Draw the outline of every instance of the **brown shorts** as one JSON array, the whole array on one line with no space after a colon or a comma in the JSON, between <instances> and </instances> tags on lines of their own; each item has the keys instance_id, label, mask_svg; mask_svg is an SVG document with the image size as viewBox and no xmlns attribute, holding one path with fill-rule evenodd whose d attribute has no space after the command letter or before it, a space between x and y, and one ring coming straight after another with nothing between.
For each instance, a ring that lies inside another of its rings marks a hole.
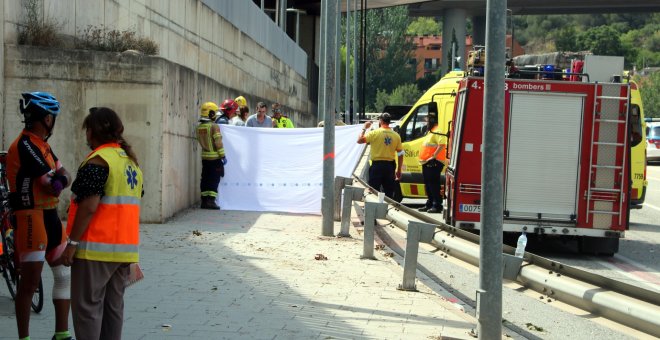
<instances>
[{"instance_id":1,"label":"brown shorts","mask_svg":"<svg viewBox=\"0 0 660 340\"><path fill-rule=\"evenodd\" d=\"M66 233L55 209L41 210L19 210L14 212L15 218L15 229L14 234L16 251L20 262L42 262L46 260L51 263L60 257L66 245Z\"/></svg>"}]
</instances>

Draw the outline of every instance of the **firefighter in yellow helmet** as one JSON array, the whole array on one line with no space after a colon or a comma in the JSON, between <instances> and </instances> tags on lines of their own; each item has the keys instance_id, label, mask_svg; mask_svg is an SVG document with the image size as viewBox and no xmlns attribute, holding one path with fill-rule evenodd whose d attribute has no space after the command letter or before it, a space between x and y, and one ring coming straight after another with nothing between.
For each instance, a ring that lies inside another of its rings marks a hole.
<instances>
[{"instance_id":1,"label":"firefighter in yellow helmet","mask_svg":"<svg viewBox=\"0 0 660 340\"><path fill-rule=\"evenodd\" d=\"M234 99L234 101L237 105L238 103L239 109L242 107L247 106L247 102L245 98L243 96L239 96Z\"/></svg>"},{"instance_id":2,"label":"firefighter in yellow helmet","mask_svg":"<svg viewBox=\"0 0 660 340\"><path fill-rule=\"evenodd\" d=\"M201 208L206 209L219 210L220 208L216 203L218 187L221 179L224 175L224 166L227 162L224 149L219 125L214 122L216 114L219 110L218 105L212 102L206 102L201 106L199 124L196 130L197 139L202 149L202 170L200 187L201 195Z\"/></svg>"}]
</instances>

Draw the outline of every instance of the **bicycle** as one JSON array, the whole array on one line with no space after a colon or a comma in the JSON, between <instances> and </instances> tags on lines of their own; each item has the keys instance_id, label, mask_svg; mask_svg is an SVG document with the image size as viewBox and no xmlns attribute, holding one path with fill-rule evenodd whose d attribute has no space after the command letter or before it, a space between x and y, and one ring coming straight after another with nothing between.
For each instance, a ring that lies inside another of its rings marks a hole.
<instances>
[{"instance_id":1,"label":"bicycle","mask_svg":"<svg viewBox=\"0 0 660 340\"><path fill-rule=\"evenodd\" d=\"M0 238L2 241L2 253L0 256L0 271L6 283L12 299L15 299L20 279L20 268L17 267L16 255L13 242L13 234L14 230L11 223L11 210L9 204L9 191L8 180L6 176L6 151L0 151L0 197L1 201L0 212ZM33 296L31 305L32 309L35 313L39 313L43 307L43 283L40 279L38 287Z\"/></svg>"}]
</instances>

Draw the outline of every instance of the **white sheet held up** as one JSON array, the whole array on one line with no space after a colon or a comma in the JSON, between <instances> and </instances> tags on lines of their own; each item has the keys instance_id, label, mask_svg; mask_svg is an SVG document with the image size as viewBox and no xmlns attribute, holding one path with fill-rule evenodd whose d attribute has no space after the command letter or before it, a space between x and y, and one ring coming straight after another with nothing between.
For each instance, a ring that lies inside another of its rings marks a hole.
<instances>
[{"instance_id":1,"label":"white sheet held up","mask_svg":"<svg viewBox=\"0 0 660 340\"><path fill-rule=\"evenodd\" d=\"M323 128L300 128L290 129L252 128L221 125L221 131L228 163L225 167L225 177L221 180L219 188L218 204L225 210L272 211L299 213L320 214L323 182ZM335 176L351 177L365 146L355 143L362 125L335 127Z\"/></svg>"}]
</instances>

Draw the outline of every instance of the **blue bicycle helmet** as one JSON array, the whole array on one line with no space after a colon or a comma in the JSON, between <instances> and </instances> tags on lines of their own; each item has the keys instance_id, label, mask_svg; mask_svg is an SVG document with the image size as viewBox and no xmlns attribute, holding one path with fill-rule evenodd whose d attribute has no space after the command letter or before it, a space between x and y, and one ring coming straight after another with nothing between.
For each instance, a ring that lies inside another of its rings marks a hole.
<instances>
[{"instance_id":1,"label":"blue bicycle helmet","mask_svg":"<svg viewBox=\"0 0 660 340\"><path fill-rule=\"evenodd\" d=\"M39 119L49 115L57 116L60 111L60 105L56 98L51 94L47 92L26 92L21 94L23 98L19 100L19 104L20 112L28 119Z\"/></svg>"}]
</instances>

